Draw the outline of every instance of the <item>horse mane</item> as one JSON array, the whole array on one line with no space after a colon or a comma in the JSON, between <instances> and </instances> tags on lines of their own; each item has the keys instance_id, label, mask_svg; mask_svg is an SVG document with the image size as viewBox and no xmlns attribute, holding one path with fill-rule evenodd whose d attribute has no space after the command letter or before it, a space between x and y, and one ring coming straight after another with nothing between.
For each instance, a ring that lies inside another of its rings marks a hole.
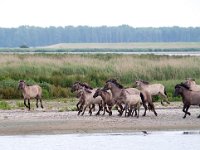
<instances>
[{"instance_id":1,"label":"horse mane","mask_svg":"<svg viewBox=\"0 0 200 150\"><path fill-rule=\"evenodd\" d=\"M195 79L193 78L186 78L185 80L195 81Z\"/></svg>"},{"instance_id":2,"label":"horse mane","mask_svg":"<svg viewBox=\"0 0 200 150\"><path fill-rule=\"evenodd\" d=\"M148 81L140 80L142 83L147 85L150 84Z\"/></svg>"},{"instance_id":3,"label":"horse mane","mask_svg":"<svg viewBox=\"0 0 200 150\"><path fill-rule=\"evenodd\" d=\"M174 87L176 88L183 87L189 90L190 88L190 87L183 83L179 84L178 84Z\"/></svg>"},{"instance_id":4,"label":"horse mane","mask_svg":"<svg viewBox=\"0 0 200 150\"><path fill-rule=\"evenodd\" d=\"M92 90L93 88L86 83L79 83L79 84L87 89L88 89Z\"/></svg>"},{"instance_id":5,"label":"horse mane","mask_svg":"<svg viewBox=\"0 0 200 150\"><path fill-rule=\"evenodd\" d=\"M118 83L116 79L110 79L106 81L106 83L110 82L115 84L117 87L121 89L124 88L121 84Z\"/></svg>"},{"instance_id":6,"label":"horse mane","mask_svg":"<svg viewBox=\"0 0 200 150\"><path fill-rule=\"evenodd\" d=\"M82 83L79 81L78 81L74 82L74 84L72 86L76 84L78 84L88 89L92 90L93 88L86 83Z\"/></svg>"}]
</instances>

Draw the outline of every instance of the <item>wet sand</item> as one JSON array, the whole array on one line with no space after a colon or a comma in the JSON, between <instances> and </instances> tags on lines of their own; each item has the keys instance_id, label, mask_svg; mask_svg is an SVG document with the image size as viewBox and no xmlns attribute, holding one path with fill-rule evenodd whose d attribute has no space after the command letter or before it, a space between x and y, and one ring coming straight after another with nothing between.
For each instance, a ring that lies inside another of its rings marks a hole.
<instances>
[{"instance_id":1,"label":"wet sand","mask_svg":"<svg viewBox=\"0 0 200 150\"><path fill-rule=\"evenodd\" d=\"M121 117L117 116L117 112L113 110L113 115L109 117L107 113L105 116L95 116L94 114L91 116L86 112L84 116L77 116L77 111L71 111L61 112L54 110L41 110L41 109L29 111L25 110L0 110L0 135L19 135L42 134L56 134L79 133L87 133L120 132L149 131L157 131L180 130L200 130L200 119L196 117L200 114L200 107L194 107L190 108L191 116L187 116L185 120L182 118L184 114L182 111L181 103L172 103L172 105L167 107L163 107L158 104L156 105L156 109L158 116L154 116L153 112L148 111L145 117L142 116L144 110L141 108L140 114L140 118L132 117Z\"/></svg>"}]
</instances>

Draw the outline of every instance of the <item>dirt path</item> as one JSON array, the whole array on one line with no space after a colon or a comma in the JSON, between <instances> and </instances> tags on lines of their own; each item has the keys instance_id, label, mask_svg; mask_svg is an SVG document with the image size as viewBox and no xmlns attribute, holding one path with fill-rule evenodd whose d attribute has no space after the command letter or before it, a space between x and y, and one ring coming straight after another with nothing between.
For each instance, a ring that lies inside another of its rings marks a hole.
<instances>
[{"instance_id":1,"label":"dirt path","mask_svg":"<svg viewBox=\"0 0 200 150\"><path fill-rule=\"evenodd\" d=\"M114 111L113 116L90 116L86 112L84 116L77 116L77 111L61 112L49 110L44 111L40 110L34 110L29 112L25 110L0 110L0 135L13 135L36 134L54 134L77 133L105 132L123 132L136 131L169 130L200 130L200 119L197 118L200 112L200 108L196 107L191 108L190 111L192 115L187 117L186 119L182 119L183 115L184 115L181 109L180 103L172 105L166 108L157 105L157 111L158 115L156 118L152 112L147 112L147 116L145 117L140 116L140 118L130 117L127 118L123 117L118 117L116 111ZM143 108L140 113L143 114Z\"/></svg>"}]
</instances>

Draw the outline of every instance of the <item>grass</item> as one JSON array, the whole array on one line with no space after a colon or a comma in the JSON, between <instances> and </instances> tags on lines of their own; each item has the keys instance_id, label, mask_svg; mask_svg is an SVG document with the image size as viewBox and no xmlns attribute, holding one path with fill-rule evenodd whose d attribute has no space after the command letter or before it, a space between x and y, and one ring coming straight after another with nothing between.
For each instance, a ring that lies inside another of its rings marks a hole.
<instances>
[{"instance_id":1,"label":"grass","mask_svg":"<svg viewBox=\"0 0 200 150\"><path fill-rule=\"evenodd\" d=\"M0 103L0 109L5 110L10 110L11 108L11 107L8 103L8 102L1 100Z\"/></svg>"},{"instance_id":2,"label":"grass","mask_svg":"<svg viewBox=\"0 0 200 150\"><path fill-rule=\"evenodd\" d=\"M43 98L45 99L60 98L58 99L67 98L71 98L75 96L70 91L70 87L76 80L89 83L93 87L100 87L104 86L106 80L110 78L117 78L121 84L130 87L132 87L135 80L140 79L146 80L152 83L160 83L164 84L170 97L170 100L179 100L179 98L174 98L172 97L175 85L183 81L188 77L196 78L197 83L200 83L200 57L178 56L166 56L144 55L125 55L111 54L81 55L59 54L49 54L27 55L18 55L0 54L0 98L7 99L22 98L22 94L17 88L19 80L25 80L27 84L39 84L43 89Z\"/></svg>"}]
</instances>

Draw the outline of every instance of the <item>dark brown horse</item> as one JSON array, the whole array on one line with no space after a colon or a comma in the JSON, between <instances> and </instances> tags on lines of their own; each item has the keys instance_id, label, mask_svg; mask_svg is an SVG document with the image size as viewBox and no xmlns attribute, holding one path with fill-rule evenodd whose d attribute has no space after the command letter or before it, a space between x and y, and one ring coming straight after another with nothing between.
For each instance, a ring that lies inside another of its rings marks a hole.
<instances>
[{"instance_id":1,"label":"dark brown horse","mask_svg":"<svg viewBox=\"0 0 200 150\"><path fill-rule=\"evenodd\" d=\"M112 114L112 108L115 104L115 102L113 98L112 99L112 94L111 93L106 91L102 89L97 89L94 95L92 96L95 98L99 96L101 96L103 100L103 106L104 110L103 115L105 115L105 110L108 114L109 112L110 117ZM108 109L107 111L107 107L108 105Z\"/></svg>"},{"instance_id":2,"label":"dark brown horse","mask_svg":"<svg viewBox=\"0 0 200 150\"><path fill-rule=\"evenodd\" d=\"M112 79L108 80L107 80L105 85L103 89L104 90L106 91L109 90L111 91L113 99L117 100L121 95L121 94L124 89L124 87L120 84L116 81L118 80ZM124 110L122 103L123 105L122 101L116 101L116 104L119 114L120 117L123 113L123 109ZM140 91L138 89L132 88L126 88L126 91L130 94L140 94Z\"/></svg>"},{"instance_id":3,"label":"dark brown horse","mask_svg":"<svg viewBox=\"0 0 200 150\"><path fill-rule=\"evenodd\" d=\"M190 111L189 113L188 111L191 105L196 105L200 106L200 92L192 91L188 89L190 89L186 84L182 83L181 84L177 84L175 87L174 97L175 96L181 95L183 103L183 112L186 114L182 117L185 118L186 118L186 115L191 115ZM200 118L200 115L197 117Z\"/></svg>"}]
</instances>

